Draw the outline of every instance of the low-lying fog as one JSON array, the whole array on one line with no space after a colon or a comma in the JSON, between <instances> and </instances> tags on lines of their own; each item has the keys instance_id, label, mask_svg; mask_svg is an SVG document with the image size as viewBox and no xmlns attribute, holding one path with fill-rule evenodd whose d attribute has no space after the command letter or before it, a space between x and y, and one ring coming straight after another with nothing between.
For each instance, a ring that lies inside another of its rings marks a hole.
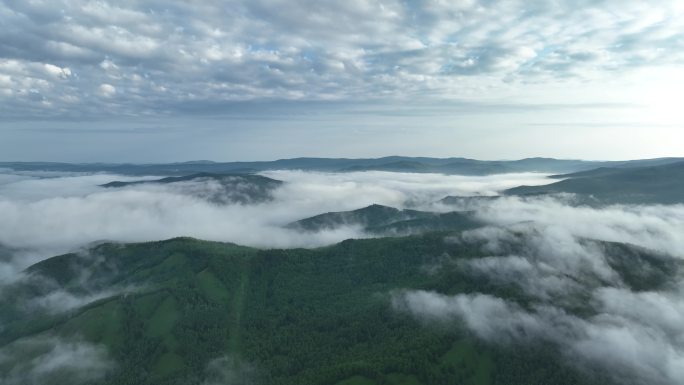
<instances>
[{"instance_id":1,"label":"low-lying fog","mask_svg":"<svg viewBox=\"0 0 684 385\"><path fill-rule=\"evenodd\" d=\"M326 212L358 209L376 203L400 208L408 206L423 208L448 195L492 195L503 189L523 184L543 184L549 182L542 174L511 174L498 176L474 177L382 172L362 172L338 174L294 171L270 171L262 175L287 182L273 192L273 200L264 203L244 205L238 204L218 205L201 198L201 194L186 193L221 188L214 182L186 182L170 184L145 184L116 188L105 188L98 185L114 181L128 181L157 178L152 176L143 178L106 174L85 175L27 174L18 175L7 172L0 175L0 244L17 251L23 257L18 263L23 267L41 258L65 252L101 240L128 242L165 239L178 236L189 236L207 240L226 241L257 247L312 247L334 243L348 238L365 236L359 228L350 227L313 234L296 232L282 227L290 222Z\"/></svg>"},{"instance_id":2,"label":"low-lying fog","mask_svg":"<svg viewBox=\"0 0 684 385\"><path fill-rule=\"evenodd\" d=\"M450 296L435 292L397 290L392 296L395 309L430 321L450 322L457 319L486 341L497 343L529 343L540 340L557 345L571 364L594 370L612 370L618 383L675 385L684 375L684 282L676 275L673 284L657 291L636 292L625 286L606 261L604 251L581 240L590 239L631 243L679 258L684 257L684 205L616 205L599 208L576 205L571 196L486 199L456 202L453 206L438 202L446 196L495 195L510 187L551 183L546 175L530 173L476 177L384 172L325 173L294 171L270 171L261 175L286 182L273 192L273 200L255 204L216 204L202 197L222 187L214 181L167 184L141 184L118 188L99 187L107 182L155 179L105 174L19 174L8 171L0 173L0 284L15 280L20 270L39 260L104 240L124 242L158 240L178 236L190 236L202 239L233 242L256 247L313 247L334 243L349 238L367 237L360 228L351 226L314 233L299 232L282 227L293 221L327 212L353 210L373 204L437 211L470 210L488 226L453 237L454 242L482 240L488 257L462 263L464 267L485 279L516 284L533 299L529 308L486 294L475 293ZM589 296L595 314L581 319L565 307L579 292ZM521 255L510 255L499 245L514 239L525 243ZM602 285L589 284L589 277L598 277Z\"/></svg>"}]
</instances>

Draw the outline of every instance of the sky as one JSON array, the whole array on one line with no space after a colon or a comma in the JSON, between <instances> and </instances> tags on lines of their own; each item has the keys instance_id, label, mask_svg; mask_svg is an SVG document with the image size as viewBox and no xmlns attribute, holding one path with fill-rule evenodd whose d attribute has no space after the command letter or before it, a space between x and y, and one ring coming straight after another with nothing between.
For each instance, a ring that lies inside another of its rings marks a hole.
<instances>
[{"instance_id":1,"label":"sky","mask_svg":"<svg viewBox=\"0 0 684 385\"><path fill-rule=\"evenodd\" d=\"M217 161L273 159L302 156L341 157L371 157L393 155L510 159L537 156L592 159L629 159L684 155L684 115L678 103L684 99L684 1L582 0L531 1L363 0L331 1L284 0L158 1L0 0L0 160L90 162L162 162L208 159Z\"/></svg>"}]
</instances>

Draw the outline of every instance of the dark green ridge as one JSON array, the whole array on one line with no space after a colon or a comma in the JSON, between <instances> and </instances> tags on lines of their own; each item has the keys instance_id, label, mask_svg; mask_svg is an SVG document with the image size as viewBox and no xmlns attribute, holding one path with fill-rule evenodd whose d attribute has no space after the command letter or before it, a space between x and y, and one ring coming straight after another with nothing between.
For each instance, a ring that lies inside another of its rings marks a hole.
<instances>
[{"instance_id":1,"label":"dark green ridge","mask_svg":"<svg viewBox=\"0 0 684 385\"><path fill-rule=\"evenodd\" d=\"M504 191L509 195L535 195L561 193L568 193L579 194L592 197L603 203L660 204L669 204L684 203L684 162L676 162L671 164L623 169L617 168L602 168L585 172L561 175L559 177L568 178L558 182L541 186L521 186Z\"/></svg>"},{"instance_id":2,"label":"dark green ridge","mask_svg":"<svg viewBox=\"0 0 684 385\"><path fill-rule=\"evenodd\" d=\"M580 372L567 365L555 347L546 345L513 346L491 345L476 339L458 323L427 325L391 308L390 296L395 290L415 289L432 290L446 294L484 292L527 306L531 300L514 285L504 285L474 276L461 268L458 261L486 256L478 242L450 241L458 232L449 231L402 237L350 240L319 249L262 250L237 245L184 238L133 244L101 244L85 252L54 257L26 269L29 278L10 287L0 299L1 313L0 349L16 353L16 358L28 363L32 351L18 351L22 338L41 336L76 338L105 346L117 365L99 384L202 384L209 361L229 356L234 370L249 372L255 384L402 384L437 385L453 383L478 384L605 384L611 382L601 374ZM681 261L629 245L601 243L609 262L632 290L656 290L678 274ZM76 295L106 289L115 291L113 295L58 314L29 310L22 305L59 289ZM593 314L587 300L577 300L577 314ZM506 246L511 253L521 252L525 246L523 238ZM1 361L0 374L14 363ZM53 384L64 383L65 378L55 377ZM637 272L628 267L636 262L640 267ZM118 288L135 288L129 291L116 293Z\"/></svg>"},{"instance_id":3,"label":"dark green ridge","mask_svg":"<svg viewBox=\"0 0 684 385\"><path fill-rule=\"evenodd\" d=\"M218 204L239 203L243 204L264 202L272 199L272 192L284 183L281 181L258 175L198 173L179 177L170 177L154 180L144 180L128 182L115 181L100 185L106 188L123 188L131 186L148 185L178 185L181 192L203 198ZM222 189L203 189L201 182L213 182L218 184ZM183 182L194 182L194 184L187 184Z\"/></svg>"},{"instance_id":4,"label":"dark green ridge","mask_svg":"<svg viewBox=\"0 0 684 385\"><path fill-rule=\"evenodd\" d=\"M322 214L296 221L286 226L292 229L313 232L338 228L344 226L360 226L364 232L381 235L406 235L429 231L450 230L463 230L481 227L483 223L475 219L472 212L461 212L439 213L406 209L400 210L396 208L375 204L357 210L341 212L331 212Z\"/></svg>"}]
</instances>

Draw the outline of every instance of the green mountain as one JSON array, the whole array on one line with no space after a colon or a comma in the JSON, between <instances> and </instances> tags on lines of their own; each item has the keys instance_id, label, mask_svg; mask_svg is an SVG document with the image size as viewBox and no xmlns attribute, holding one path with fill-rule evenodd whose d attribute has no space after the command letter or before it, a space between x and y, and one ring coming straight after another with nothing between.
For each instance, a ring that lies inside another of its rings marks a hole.
<instances>
[{"instance_id":1,"label":"green mountain","mask_svg":"<svg viewBox=\"0 0 684 385\"><path fill-rule=\"evenodd\" d=\"M452 205L462 207L467 207L469 211L474 207L479 204L492 202L497 200L501 198L501 196L447 196L438 202L447 205Z\"/></svg>"},{"instance_id":2,"label":"green mountain","mask_svg":"<svg viewBox=\"0 0 684 385\"><path fill-rule=\"evenodd\" d=\"M404 160L400 161L390 162L379 164L359 164L343 168L339 172L369 171L377 171L400 172L430 172L435 170L431 165L419 162L417 161Z\"/></svg>"},{"instance_id":3,"label":"green mountain","mask_svg":"<svg viewBox=\"0 0 684 385\"><path fill-rule=\"evenodd\" d=\"M506 190L505 193L511 195L531 195L561 193L573 193L592 197L602 203L656 203L665 204L684 203L684 162L677 162L668 164L631 168L600 168L576 173L553 176L557 178L568 178L561 181L547 185L539 186L522 186Z\"/></svg>"},{"instance_id":4,"label":"green mountain","mask_svg":"<svg viewBox=\"0 0 684 385\"><path fill-rule=\"evenodd\" d=\"M180 163L158 164L116 164L98 163L76 164L48 162L0 162L0 168L7 168L18 171L102 172L106 172L127 175L166 175L173 176L200 173L215 173L220 174L231 173L250 174L261 171L272 170L300 170L333 172L362 171L429 172L464 175L484 175L519 172L565 173L589 170L600 167L608 167L627 168L671 163L684 160L684 158L664 158L628 161L589 161L546 158L530 158L508 161L486 161L463 158L438 158L390 156L381 158L354 159L340 158L303 158L283 159L272 161L240 162L227 162L193 161Z\"/></svg>"},{"instance_id":5,"label":"green mountain","mask_svg":"<svg viewBox=\"0 0 684 385\"><path fill-rule=\"evenodd\" d=\"M553 345L495 345L476 339L458 323L432 327L391 308L391 292L406 289L432 290L447 294L481 292L524 304L530 301L517 285L492 282L470 273L458 261L470 261L484 256L479 243L447 241L446 236L454 233L430 233L417 236L346 241L329 247L311 250L262 250L185 238L135 244L101 244L86 252L56 256L28 268L27 278L4 289L0 298L0 353L12 352L0 357L0 375L34 362L50 351L27 341L78 340L102 346L114 362L104 376L87 382L94 384L211 384L204 380L223 379L219 383L371 385L514 384L610 384L608 374L581 371L566 363ZM680 261L626 245L601 243L613 268L621 275L625 286L635 290L652 290L668 283L679 269ZM57 293L82 299L82 303L70 302L43 302ZM44 380L44 385L69 383L69 379L58 375ZM587 301L578 301L577 314L592 313ZM512 241L508 248L511 253L521 252L526 245ZM636 260L642 268L632 274L628 265Z\"/></svg>"},{"instance_id":6,"label":"green mountain","mask_svg":"<svg viewBox=\"0 0 684 385\"><path fill-rule=\"evenodd\" d=\"M119 188L138 185L178 185L189 193L206 199L213 202L222 204L231 203L256 203L270 200L272 191L282 185L281 181L258 175L240 174L224 174L198 173L189 175L176 177L170 177L154 180L146 180L127 182L115 181L100 185L106 188ZM217 188L205 188L200 183L215 183ZM192 184L184 184L184 182L195 182Z\"/></svg>"},{"instance_id":7,"label":"green mountain","mask_svg":"<svg viewBox=\"0 0 684 385\"><path fill-rule=\"evenodd\" d=\"M294 229L313 232L338 228L344 226L358 226L363 228L365 232L383 235L406 235L429 231L448 230L465 230L482 226L482 223L473 218L472 213L464 212L437 213L407 209L401 210L391 207L375 204L357 210L341 212L331 212L322 214L290 223L287 227Z\"/></svg>"}]
</instances>

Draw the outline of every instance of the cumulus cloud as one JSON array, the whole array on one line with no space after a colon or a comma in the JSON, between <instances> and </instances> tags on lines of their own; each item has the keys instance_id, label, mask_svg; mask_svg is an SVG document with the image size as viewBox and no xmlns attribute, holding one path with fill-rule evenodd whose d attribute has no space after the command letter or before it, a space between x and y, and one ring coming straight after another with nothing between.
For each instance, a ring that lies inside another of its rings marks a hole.
<instances>
[{"instance_id":1,"label":"cumulus cloud","mask_svg":"<svg viewBox=\"0 0 684 385\"><path fill-rule=\"evenodd\" d=\"M159 114L178 109L185 104L195 104L198 110L213 110L228 102L254 100L368 100L380 98L401 99L407 95L423 98L480 100L495 91L507 92L507 84L596 79L615 76L616 70L682 64L682 7L678 1L663 1L653 5L635 1L559 1L550 5L542 2L510 1L427 2L388 0L366 0L350 2L320 1L312 8L309 1L255 0L213 0L200 3L139 1L75 1L29 2L8 0L0 13L4 23L0 38L0 78L6 75L7 91L0 94L5 106L1 111L15 118L58 116L66 117L99 116L104 113L144 115L153 111ZM98 100L89 97L97 84L110 84L127 95L126 101ZM38 109L29 102L39 97L51 105ZM63 109L75 102L79 109Z\"/></svg>"},{"instance_id":2,"label":"cumulus cloud","mask_svg":"<svg viewBox=\"0 0 684 385\"><path fill-rule=\"evenodd\" d=\"M106 84L102 84L98 87L98 91L101 96L106 97L111 97L115 95L117 91L115 87L113 85L104 83Z\"/></svg>"},{"instance_id":3,"label":"cumulus cloud","mask_svg":"<svg viewBox=\"0 0 684 385\"><path fill-rule=\"evenodd\" d=\"M77 340L68 340L57 337L43 336L39 337L21 339L5 346L0 349L0 382L9 385L39 385L68 383L73 384L82 384L91 383L104 377L115 365L104 347Z\"/></svg>"},{"instance_id":4,"label":"cumulus cloud","mask_svg":"<svg viewBox=\"0 0 684 385\"><path fill-rule=\"evenodd\" d=\"M44 67L46 72L50 75L57 78L61 78L63 79L68 77L71 76L71 72L69 68L68 67L62 68L45 62Z\"/></svg>"}]
</instances>

